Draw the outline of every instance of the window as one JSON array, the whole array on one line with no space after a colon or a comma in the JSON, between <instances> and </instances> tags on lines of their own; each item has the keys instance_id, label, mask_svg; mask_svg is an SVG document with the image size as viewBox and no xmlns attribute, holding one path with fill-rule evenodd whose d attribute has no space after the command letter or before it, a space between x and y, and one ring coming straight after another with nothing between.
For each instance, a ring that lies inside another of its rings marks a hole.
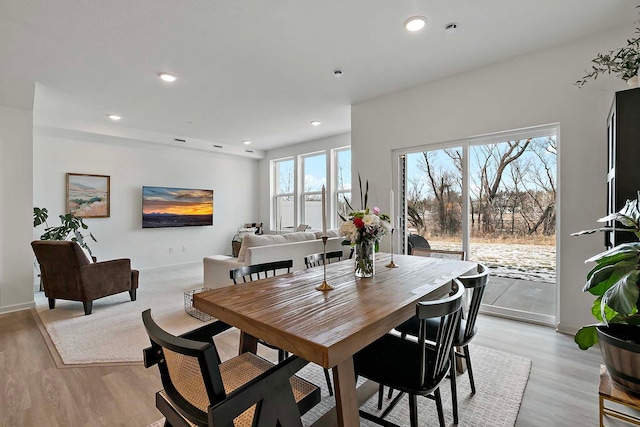
<instances>
[{"instance_id":1,"label":"window","mask_svg":"<svg viewBox=\"0 0 640 427\"><path fill-rule=\"evenodd\" d=\"M272 227L276 230L281 230L284 228L293 228L295 223L294 196L294 159L279 160L274 162L274 176L275 180L274 203L274 216L272 222Z\"/></svg>"},{"instance_id":2,"label":"window","mask_svg":"<svg viewBox=\"0 0 640 427\"><path fill-rule=\"evenodd\" d=\"M338 212L344 216L348 209L344 200L351 201L351 151L349 147L333 149L304 154L272 161L273 172L272 181L273 202L271 224L272 229L278 231L291 231L299 224L307 224L314 230L322 230L321 196L322 186L326 186L327 228L336 228L340 222Z\"/></svg>"},{"instance_id":3,"label":"window","mask_svg":"<svg viewBox=\"0 0 640 427\"><path fill-rule=\"evenodd\" d=\"M337 202L335 211L337 215L330 215L330 217L334 217L338 226L341 222L340 215L346 218L349 212L349 209L347 203L351 204L351 150L350 149L341 149L335 151L335 177L334 177L336 197Z\"/></svg>"},{"instance_id":4,"label":"window","mask_svg":"<svg viewBox=\"0 0 640 427\"><path fill-rule=\"evenodd\" d=\"M309 225L313 229L322 229L322 220L321 197L322 186L327 184L326 173L326 153L303 156L303 174L304 178L303 185L302 198L303 202L302 207L302 223Z\"/></svg>"}]
</instances>

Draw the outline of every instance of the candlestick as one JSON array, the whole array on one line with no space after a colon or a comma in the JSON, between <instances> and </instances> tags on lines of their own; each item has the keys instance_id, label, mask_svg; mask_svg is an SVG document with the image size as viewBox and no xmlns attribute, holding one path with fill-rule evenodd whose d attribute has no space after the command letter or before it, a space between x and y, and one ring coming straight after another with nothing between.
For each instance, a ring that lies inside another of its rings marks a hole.
<instances>
[{"instance_id":1,"label":"candlestick","mask_svg":"<svg viewBox=\"0 0 640 427\"><path fill-rule=\"evenodd\" d=\"M325 196L326 190L324 184L322 187L322 193L321 198L322 204L321 202L322 208L321 206L322 212L322 237L326 237L327 235L326 220L326 207Z\"/></svg>"},{"instance_id":2,"label":"candlestick","mask_svg":"<svg viewBox=\"0 0 640 427\"><path fill-rule=\"evenodd\" d=\"M394 241L393 236L394 232L394 228L392 228L391 231L391 258L390 263L385 266L388 268L396 268L399 266L394 263L393 258L394 253L393 246L394 248L393 241Z\"/></svg>"},{"instance_id":3,"label":"candlestick","mask_svg":"<svg viewBox=\"0 0 640 427\"><path fill-rule=\"evenodd\" d=\"M326 245L328 238L327 236L322 236L323 246L323 280L322 284L316 287L316 290L323 291L327 291L332 290L335 288L333 286L329 285L326 281L326 265L327 261L326 256Z\"/></svg>"},{"instance_id":4,"label":"candlestick","mask_svg":"<svg viewBox=\"0 0 640 427\"><path fill-rule=\"evenodd\" d=\"M390 209L389 214L391 227L393 228L394 226L394 193L392 189L390 191Z\"/></svg>"}]
</instances>

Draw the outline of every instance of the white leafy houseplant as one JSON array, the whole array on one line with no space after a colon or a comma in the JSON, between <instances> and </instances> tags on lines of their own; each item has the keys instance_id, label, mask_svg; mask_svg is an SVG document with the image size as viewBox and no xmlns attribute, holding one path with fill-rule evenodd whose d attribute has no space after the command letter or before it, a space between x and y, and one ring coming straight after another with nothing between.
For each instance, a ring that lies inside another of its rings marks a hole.
<instances>
[{"instance_id":1,"label":"white leafy houseplant","mask_svg":"<svg viewBox=\"0 0 640 427\"><path fill-rule=\"evenodd\" d=\"M596 297L591 310L593 315L600 323L583 326L575 335L574 339L581 349L587 349L598 342L596 326L608 326L612 324L625 324L637 327L637 336L640 336L640 316L638 312L638 306L640 295L639 277L640 273L640 241L628 243L623 243L587 259L585 262L596 262L595 266L588 274L586 283L582 291L589 292ZM575 235L589 234L599 231L606 231L610 232L623 231L633 233L640 240L640 191L636 199L627 201L625 205L619 212L611 214L598 220L598 222L618 221L626 228L605 227L573 233Z\"/></svg>"}]
</instances>

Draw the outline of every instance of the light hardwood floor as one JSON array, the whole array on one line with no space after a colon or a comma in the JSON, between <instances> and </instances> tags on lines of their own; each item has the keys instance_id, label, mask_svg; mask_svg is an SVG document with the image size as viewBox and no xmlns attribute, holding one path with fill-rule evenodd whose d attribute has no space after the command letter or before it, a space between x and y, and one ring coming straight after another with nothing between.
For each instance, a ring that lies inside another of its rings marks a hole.
<instances>
[{"instance_id":1,"label":"light hardwood floor","mask_svg":"<svg viewBox=\"0 0 640 427\"><path fill-rule=\"evenodd\" d=\"M30 310L0 315L0 425L9 427L24 426L144 426L162 417L155 408L154 395L161 387L157 368L147 370L141 365L124 366L57 368ZM573 342L572 337L556 333L550 328L516 322L489 316L479 316L479 332L473 343L526 357L533 361L531 373L516 426L578 426L597 425L598 409L598 377L601 358L599 350L580 351ZM233 333L217 341L222 357L227 358L237 351L238 333ZM458 381L467 381L466 376Z\"/></svg>"}]
</instances>

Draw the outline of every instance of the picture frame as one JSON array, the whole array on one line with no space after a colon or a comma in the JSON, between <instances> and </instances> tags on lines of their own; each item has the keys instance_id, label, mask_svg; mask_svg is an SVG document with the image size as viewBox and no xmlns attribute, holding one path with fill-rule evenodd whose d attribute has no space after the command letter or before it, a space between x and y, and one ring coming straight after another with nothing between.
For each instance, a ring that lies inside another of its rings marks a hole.
<instances>
[{"instance_id":1,"label":"picture frame","mask_svg":"<svg viewBox=\"0 0 640 427\"><path fill-rule=\"evenodd\" d=\"M110 217L110 176L106 175L102 175L71 173L66 173L66 212L81 218L103 218Z\"/></svg>"}]
</instances>

